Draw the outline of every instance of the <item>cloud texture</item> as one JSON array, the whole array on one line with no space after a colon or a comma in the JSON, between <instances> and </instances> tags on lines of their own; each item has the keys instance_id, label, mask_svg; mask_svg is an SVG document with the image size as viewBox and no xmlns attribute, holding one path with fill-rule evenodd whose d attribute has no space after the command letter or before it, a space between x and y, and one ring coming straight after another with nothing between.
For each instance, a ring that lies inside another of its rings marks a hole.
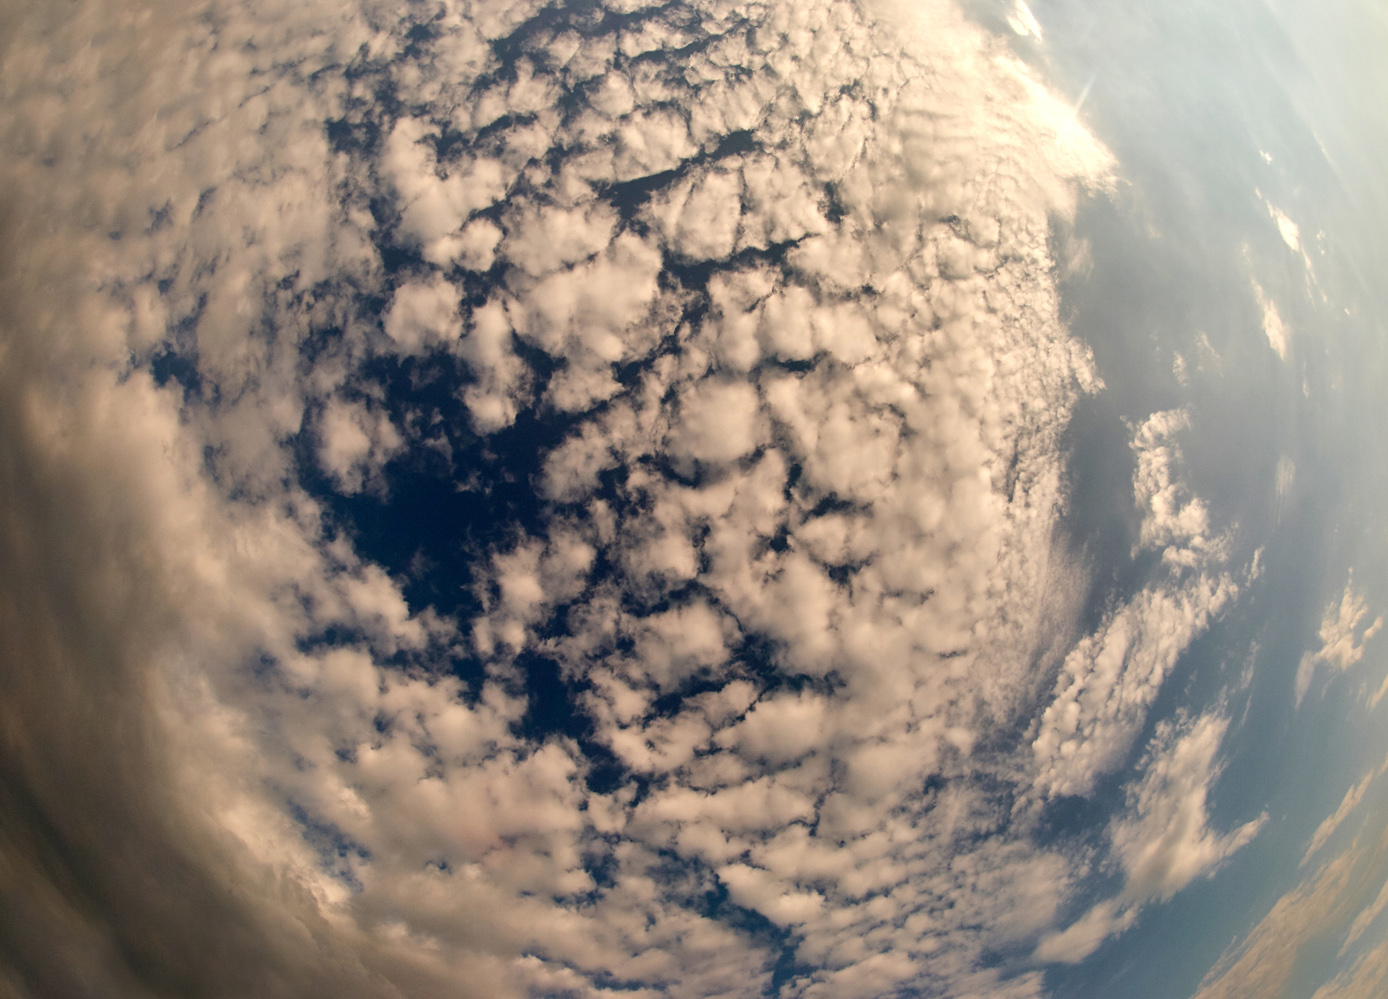
<instances>
[{"instance_id":1,"label":"cloud texture","mask_svg":"<svg viewBox=\"0 0 1388 999\"><path fill-rule=\"evenodd\" d=\"M0 362L4 782L7 975L18 995L715 996L1039 995L1041 961L1075 959L1244 845L1259 823L1213 831L1205 807L1226 722L1210 715L1137 746L1157 691L1183 651L1251 578L1182 479L1179 410L1134 425L1136 549L1152 574L1087 630L1079 622L1085 582L1057 530L1067 499L1062 433L1079 398L1102 389L1088 352L1060 324L1048 225L1110 176L1110 156L1003 48L949 5L835 2L548 5L533 3L120 5L92 1L63 12L22 4L8 18L0 90L4 342ZM1088 855L1037 835L1048 805L1111 778L1140 760L1108 845L1120 894L1084 913ZM428 523L398 511L429 476L465 515ZM398 517L383 537L354 511ZM419 545L391 562L394 534Z\"/></svg>"}]
</instances>

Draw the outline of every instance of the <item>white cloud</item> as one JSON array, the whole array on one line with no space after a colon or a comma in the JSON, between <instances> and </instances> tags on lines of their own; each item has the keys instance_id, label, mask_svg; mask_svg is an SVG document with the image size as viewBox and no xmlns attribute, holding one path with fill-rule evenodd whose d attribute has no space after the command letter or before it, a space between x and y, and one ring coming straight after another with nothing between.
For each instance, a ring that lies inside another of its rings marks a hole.
<instances>
[{"instance_id":1,"label":"white cloud","mask_svg":"<svg viewBox=\"0 0 1388 999\"><path fill-rule=\"evenodd\" d=\"M510 230L501 249L506 258L527 274L537 278L588 259L605 249L611 241L616 219L612 209L604 204L568 209L523 203L510 211L507 225Z\"/></svg>"},{"instance_id":2,"label":"white cloud","mask_svg":"<svg viewBox=\"0 0 1388 999\"><path fill-rule=\"evenodd\" d=\"M565 357L576 363L595 361L608 364L643 354L652 346L649 332L638 324L655 302L661 261L657 251L629 233L613 239L601 256L571 269L557 271L526 290L513 308L512 321L518 333L555 357Z\"/></svg>"},{"instance_id":3,"label":"white cloud","mask_svg":"<svg viewBox=\"0 0 1388 999\"><path fill-rule=\"evenodd\" d=\"M1216 755L1228 724L1226 719L1208 714L1195 722L1184 733L1165 723L1155 737L1151 760L1141 783L1130 792L1130 816L1119 821L1112 831L1116 852L1128 878L1124 893L1129 899L1150 898L1165 900L1197 877L1208 877L1216 867L1255 836L1267 817L1250 821L1222 836L1207 829L1206 801L1210 786L1221 770L1216 764Z\"/></svg>"},{"instance_id":4,"label":"white cloud","mask_svg":"<svg viewBox=\"0 0 1388 999\"><path fill-rule=\"evenodd\" d=\"M1277 208L1269 206L1274 221L1283 240L1291 250L1301 252L1299 233L1299 227Z\"/></svg>"},{"instance_id":5,"label":"white cloud","mask_svg":"<svg viewBox=\"0 0 1388 999\"><path fill-rule=\"evenodd\" d=\"M1260 831L1268 816L1263 815L1223 834L1208 828L1207 798L1221 771L1216 756L1229 722L1217 714L1208 714L1182 728L1165 721L1158 728L1148 752L1141 779L1128 788L1126 810L1109 827L1113 856L1125 879L1120 895L1096 904L1069 928L1042 941L1037 951L1038 959L1073 963L1084 959L1108 937L1131 926L1142 906L1153 901L1165 901L1198 877L1211 877L1229 856L1241 849Z\"/></svg>"},{"instance_id":6,"label":"white cloud","mask_svg":"<svg viewBox=\"0 0 1388 999\"><path fill-rule=\"evenodd\" d=\"M1252 285L1262 316L1263 330L1272 348L1281 360L1286 361L1289 347L1289 333L1274 300L1265 293L1261 286L1255 280Z\"/></svg>"},{"instance_id":7,"label":"white cloud","mask_svg":"<svg viewBox=\"0 0 1388 999\"><path fill-rule=\"evenodd\" d=\"M778 925L793 925L803 923L820 912L823 907L823 898L816 893L792 891L763 870L742 864L732 864L719 869L719 879L728 886L731 897L740 905L757 911Z\"/></svg>"},{"instance_id":8,"label":"white cloud","mask_svg":"<svg viewBox=\"0 0 1388 999\"><path fill-rule=\"evenodd\" d=\"M1137 457L1137 466L1134 476L1135 500L1143 513L1138 542L1139 547L1162 551L1163 560L1176 565L1196 566L1219 554L1219 540L1209 537L1209 514L1201 499L1189 495L1189 490L1179 478L1181 455L1175 437L1190 426L1189 415L1183 411L1172 410L1152 414L1135 432L1131 446Z\"/></svg>"},{"instance_id":9,"label":"white cloud","mask_svg":"<svg viewBox=\"0 0 1388 999\"><path fill-rule=\"evenodd\" d=\"M1166 570L1133 597L1109 613L1096 629L1079 639L1063 660L1053 699L1043 713L1033 749L1039 769L1036 788L1042 795L1087 794L1098 777L1119 765L1130 748L1163 681L1191 641L1239 596L1240 581L1224 569L1227 543L1211 534L1206 507L1180 479L1181 458L1174 436L1188 425L1188 416L1179 410L1155 413L1134 431L1131 445L1138 459L1134 473L1134 497L1142 518L1136 547L1160 551Z\"/></svg>"},{"instance_id":10,"label":"white cloud","mask_svg":"<svg viewBox=\"0 0 1388 999\"><path fill-rule=\"evenodd\" d=\"M1367 774L1348 790L1337 809L1317 827L1300 863L1303 867L1315 853L1319 851L1363 800L1370 785L1376 778L1388 771L1388 758L1379 767Z\"/></svg>"},{"instance_id":11,"label":"white cloud","mask_svg":"<svg viewBox=\"0 0 1388 999\"><path fill-rule=\"evenodd\" d=\"M1130 907L1122 907L1117 900L1107 900L1093 906L1079 919L1064 930L1043 939L1036 952L1037 959L1047 962L1066 963L1078 963L1093 953L1107 938L1128 928L1136 918L1137 910Z\"/></svg>"},{"instance_id":12,"label":"white cloud","mask_svg":"<svg viewBox=\"0 0 1388 999\"><path fill-rule=\"evenodd\" d=\"M1363 595L1354 591L1352 574L1340 599L1327 605L1318 633L1321 648L1308 650L1301 658L1295 678L1296 701L1299 705L1309 689L1317 668L1325 665L1344 672L1363 658L1366 643L1382 629L1384 620L1381 614L1366 626L1360 626L1368 614L1368 607Z\"/></svg>"},{"instance_id":13,"label":"white cloud","mask_svg":"<svg viewBox=\"0 0 1388 999\"><path fill-rule=\"evenodd\" d=\"M429 124L416 118L400 118L387 141L384 167L402 200L401 233L420 244L425 258L435 264L443 265L460 257L466 245L457 233L472 214L501 200L511 180L504 165L493 158L472 161L463 171L444 173L431 147Z\"/></svg>"},{"instance_id":14,"label":"white cloud","mask_svg":"<svg viewBox=\"0 0 1388 999\"><path fill-rule=\"evenodd\" d=\"M732 253L737 236L742 208L742 182L736 171L710 169L675 187L651 207L651 213L666 241L677 253L696 261L726 258Z\"/></svg>"},{"instance_id":15,"label":"white cloud","mask_svg":"<svg viewBox=\"0 0 1388 999\"><path fill-rule=\"evenodd\" d=\"M99 875L129 905L129 940L170 940L149 961L251 994L605 994L614 979L642 996L760 995L779 956L705 906L717 891L797 933L803 995L836 999L891 991L1036 996L1040 975L989 967L988 953L1042 937L1079 878L1064 854L1034 847L1028 796L1084 792L1124 754L1181 651L1237 593L1200 504L1181 483L1173 416L1138 440L1144 544L1174 553L1158 579L1074 642L1078 581L1052 543L1064 499L1061 437L1078 398L1100 388L1091 356L1061 325L1047 240L1083 186L1105 185L1112 159L996 40L946 4L779 3L743 10L702 2L574 28L532 21L539 3L430 7L434 30L387 6L310 3L292 8L257 2L130 24L93 6L44 35L27 21L6 62L1 121L17 152L0 169L18 207L5 226L19 271L4 286L3 475L17 515L4 521L6 634L39 666L12 679L14 744L54 753L74 786L135 795L118 817L133 853ZM531 416L566 421L563 441L537 457L538 514L466 550L476 616L457 622L427 606L294 479L300 435L340 493L374 486L391 457L413 457L428 412L391 424L378 372L384 363L443 380L483 436ZM1211 833L1179 739L1151 772L1113 845L1142 898L1159 897L1216 867L1238 835ZM531 739L525 656L554 661L590 731ZM30 769L23 776L82 848L102 857L102 800L74 797ZM158 388L144 371L158 348L186 359L204 391ZM117 87L87 43L102 36L149 56ZM995 722L1036 725L1037 742L1000 761L979 736ZM601 792L585 749L597 743L644 779ZM612 184L678 171L642 205ZM521 55L504 67L489 43L526 22ZM678 75L636 55L688 42ZM81 934L58 930L45 961L59 968ZM1060 674L1041 719L1027 717L1049 668ZM701 159L744 128L748 151ZM190 858L176 879L152 878L169 856ZM449 671L468 656L480 675L467 684ZM89 720L88 743L58 737ZM1171 842L1152 830L1179 818Z\"/></svg>"},{"instance_id":16,"label":"white cloud","mask_svg":"<svg viewBox=\"0 0 1388 999\"><path fill-rule=\"evenodd\" d=\"M1013 13L1007 16L1008 25L1020 36L1034 36L1038 41L1042 39L1042 30L1034 15L1024 0L1016 0Z\"/></svg>"},{"instance_id":17,"label":"white cloud","mask_svg":"<svg viewBox=\"0 0 1388 999\"><path fill-rule=\"evenodd\" d=\"M410 281L397 288L383 321L384 329L388 337L405 353L417 353L437 344L449 343L459 335L462 323L458 315L459 296L455 287L438 274L428 281Z\"/></svg>"},{"instance_id":18,"label":"white cloud","mask_svg":"<svg viewBox=\"0 0 1388 999\"><path fill-rule=\"evenodd\" d=\"M349 493L359 491L365 483L377 479L384 463L403 448L405 443L387 415L360 403L349 403L339 399L331 399L320 416L320 432L319 461L324 470L335 479L342 490Z\"/></svg>"},{"instance_id":19,"label":"white cloud","mask_svg":"<svg viewBox=\"0 0 1388 999\"><path fill-rule=\"evenodd\" d=\"M788 762L822 746L827 705L823 697L803 692L797 695L782 695L759 701L739 724L720 733L718 743L726 748L734 748L744 757L776 763Z\"/></svg>"},{"instance_id":20,"label":"white cloud","mask_svg":"<svg viewBox=\"0 0 1388 999\"><path fill-rule=\"evenodd\" d=\"M1307 959L1315 941L1349 932L1357 918L1374 907L1374 897L1388 872L1388 835L1380 822L1370 835L1360 837L1282 895L1242 939L1231 945L1201 983L1194 999L1234 999L1241 996L1284 994L1290 983L1320 972L1318 960L1313 966ZM1316 996L1350 999L1375 995L1384 971L1381 945L1361 954L1354 964L1323 985Z\"/></svg>"},{"instance_id":21,"label":"white cloud","mask_svg":"<svg viewBox=\"0 0 1388 999\"><path fill-rule=\"evenodd\" d=\"M528 380L528 369L515 354L512 345L513 330L505 308L500 302L492 301L473 311L465 333L457 345L457 351L473 370L476 381L464 391L463 396L474 426L481 433L488 433L512 424L525 397Z\"/></svg>"},{"instance_id":22,"label":"white cloud","mask_svg":"<svg viewBox=\"0 0 1388 999\"><path fill-rule=\"evenodd\" d=\"M668 449L679 460L724 464L748 455L757 447L765 432L756 388L745 383L705 380L690 387L682 396L669 437Z\"/></svg>"},{"instance_id":23,"label":"white cloud","mask_svg":"<svg viewBox=\"0 0 1388 999\"><path fill-rule=\"evenodd\" d=\"M488 219L482 218L474 221L465 226L458 235L456 245L450 245L451 258L467 269L486 272L492 267L495 260L497 247L503 236L501 229Z\"/></svg>"},{"instance_id":24,"label":"white cloud","mask_svg":"<svg viewBox=\"0 0 1388 999\"><path fill-rule=\"evenodd\" d=\"M1327 296L1319 288L1311 258L1302 243L1299 226L1285 213L1269 201L1259 190L1258 195L1263 202L1282 240L1290 250L1299 256L1306 270L1308 292L1318 293L1323 302Z\"/></svg>"}]
</instances>

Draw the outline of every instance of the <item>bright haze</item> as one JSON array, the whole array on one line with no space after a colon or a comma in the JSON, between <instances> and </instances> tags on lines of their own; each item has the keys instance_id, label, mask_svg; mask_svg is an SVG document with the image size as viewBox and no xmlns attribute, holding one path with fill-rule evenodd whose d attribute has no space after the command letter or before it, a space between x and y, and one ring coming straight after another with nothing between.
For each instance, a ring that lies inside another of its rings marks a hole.
<instances>
[{"instance_id":1,"label":"bright haze","mask_svg":"<svg viewBox=\"0 0 1388 999\"><path fill-rule=\"evenodd\" d=\"M10 0L0 23L0 999L415 999L1102 999L1373 999L1388 994L1388 557L1383 248L1382 14L1344 0L1322 18L1268 3L892 0L211 0Z\"/></svg>"}]
</instances>

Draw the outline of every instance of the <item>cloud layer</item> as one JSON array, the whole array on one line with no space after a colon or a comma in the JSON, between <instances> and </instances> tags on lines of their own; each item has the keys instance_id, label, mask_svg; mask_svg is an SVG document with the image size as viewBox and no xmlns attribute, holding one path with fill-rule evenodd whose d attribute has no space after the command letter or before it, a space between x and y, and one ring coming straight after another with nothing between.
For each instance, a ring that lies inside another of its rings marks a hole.
<instances>
[{"instance_id":1,"label":"cloud layer","mask_svg":"<svg viewBox=\"0 0 1388 999\"><path fill-rule=\"evenodd\" d=\"M1102 389L1088 351L1061 326L1047 234L1083 188L1108 184L1111 157L1003 48L949 5L697 2L678 7L439 3L415 6L261 2L228 6L83 4L58 19L36 4L9 15L0 104L5 190L1 428L4 675L5 876L23 903L4 928L12 989L31 995L733 995L1040 994L1042 962L1077 958L1249 842L1260 821L1214 831L1206 810L1226 721L1210 714L1138 745L1157 692L1184 650L1251 579L1182 478L1183 411L1160 412L1133 427L1135 550L1152 572L1088 631L1079 624L1085 581L1057 532L1067 493L1062 434L1079 399ZM1085 850L1037 836L1048 805L1111 780L1137 759L1125 809L1108 831L1119 895L1093 903Z\"/></svg>"}]
</instances>

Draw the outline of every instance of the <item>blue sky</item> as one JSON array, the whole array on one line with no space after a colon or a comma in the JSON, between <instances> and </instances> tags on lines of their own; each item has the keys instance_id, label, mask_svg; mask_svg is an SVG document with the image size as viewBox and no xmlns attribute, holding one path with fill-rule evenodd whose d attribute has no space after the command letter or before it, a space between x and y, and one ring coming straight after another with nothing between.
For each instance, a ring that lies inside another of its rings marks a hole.
<instances>
[{"instance_id":1,"label":"blue sky","mask_svg":"<svg viewBox=\"0 0 1388 999\"><path fill-rule=\"evenodd\" d=\"M1298 708L1292 679L1322 625L1323 611L1341 606L1347 573L1370 595L1381 590L1383 527L1371 501L1385 462L1372 401L1381 378L1383 304L1379 288L1364 279L1380 252L1365 237L1379 204L1367 164L1378 162L1374 66L1360 54L1382 28L1366 5L1338 4L1308 22L1304 11L1252 5L1109 6L1037 4L1037 17L1052 28L1038 57L1072 93L1090 85L1083 112L1118 155L1133 186L1130 211L1087 231L1121 233L1096 253L1095 280L1079 293L1073 327L1094 344L1101 373L1120 400L1140 409L1182 398L1206 429L1194 435L1188 451L1194 480L1266 550L1266 576L1249 601L1188 656L1184 689L1162 697L1167 706L1207 702L1246 662L1255 665L1248 692L1233 701L1242 723L1229 735L1219 814L1229 821L1265 801L1274 823L1220 879L1149 913L1137 929L1062 984L1066 994L1190 995L1217 953L1235 946L1316 864L1298 868L1308 835L1353 787L1364 795L1346 817L1367 836L1380 824L1381 792L1370 778L1384 755L1383 739L1372 718L1381 657L1355 661L1367 679L1318 677L1317 692ZM1356 959L1352 948L1335 958L1341 940L1302 951L1287 981L1262 980L1259 994L1309 994ZM1266 349L1258 306L1238 287L1249 273L1281 304L1290 338L1291 366ZM1371 962L1337 982L1351 994L1370 994L1381 985ZM1169 379L1157 373L1173 352L1187 362ZM1218 372L1193 375L1199 353L1218 363ZM1157 956L1174 950L1190 956L1173 964ZM1363 875L1376 892L1382 872ZM1238 989L1238 968L1221 985ZM1101 202L1095 213L1105 220L1114 212ZM1196 330L1209 338L1191 350ZM1287 489L1267 489L1281 475Z\"/></svg>"}]
</instances>

